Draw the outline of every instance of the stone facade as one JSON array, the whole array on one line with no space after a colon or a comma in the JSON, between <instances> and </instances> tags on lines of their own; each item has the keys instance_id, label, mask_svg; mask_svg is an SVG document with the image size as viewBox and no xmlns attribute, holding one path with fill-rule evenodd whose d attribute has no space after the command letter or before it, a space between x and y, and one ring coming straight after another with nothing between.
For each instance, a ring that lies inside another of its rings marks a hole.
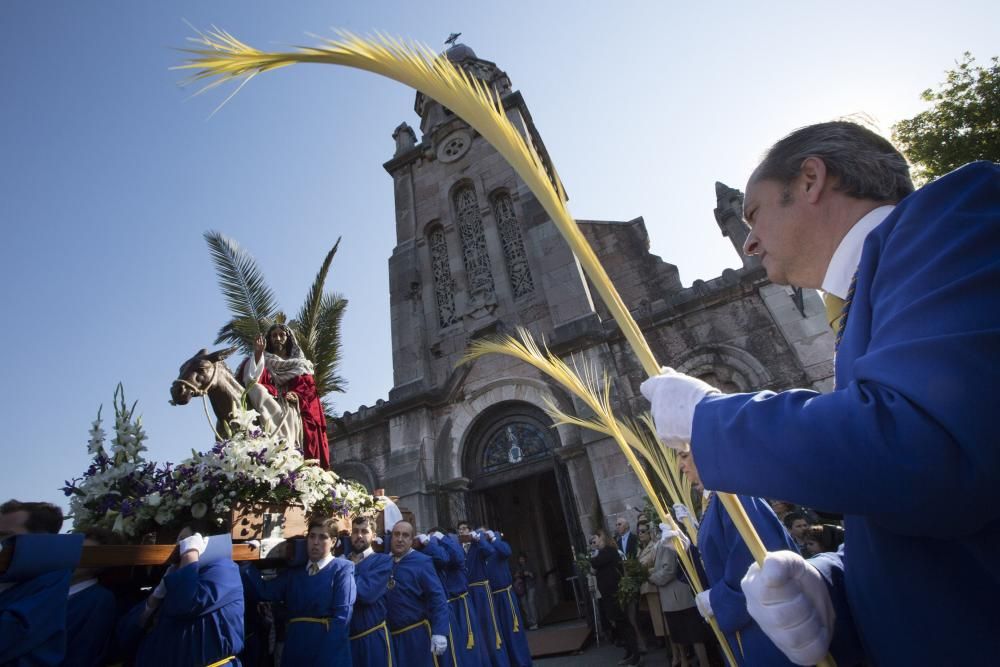
<instances>
[{"instance_id":1,"label":"stone facade","mask_svg":"<svg viewBox=\"0 0 1000 667\"><path fill-rule=\"evenodd\" d=\"M459 366L459 361L470 340L525 327L563 357L573 356L607 372L614 382L614 399L621 414L634 415L647 408L638 391L644 372L558 231L527 187L483 138L438 103L418 93L414 107L420 118L421 140L405 122L395 130L396 154L384 166L394 182L397 241L389 261L394 384L387 400L344 414L331 433L333 468L370 486L385 488L416 514L419 531L467 518L502 528L520 548L533 548L544 570L569 559L568 544L583 549L585 533L612 524L616 516L644 503L641 488L613 440L570 426L554 427L541 409L550 401L571 413L586 417L585 409L529 366L500 355ZM772 285L755 258L742 257L743 267L683 288L676 267L649 253L649 240L643 218L626 221L577 221L662 363L703 378L730 392L808 386L824 389L831 385L833 348L818 294ZM500 69L459 44L447 55L498 91L508 114L547 165L547 153L523 99ZM741 218L742 194L717 183L716 223L739 252L747 234ZM555 537L550 515L563 520Z\"/></svg>"}]
</instances>

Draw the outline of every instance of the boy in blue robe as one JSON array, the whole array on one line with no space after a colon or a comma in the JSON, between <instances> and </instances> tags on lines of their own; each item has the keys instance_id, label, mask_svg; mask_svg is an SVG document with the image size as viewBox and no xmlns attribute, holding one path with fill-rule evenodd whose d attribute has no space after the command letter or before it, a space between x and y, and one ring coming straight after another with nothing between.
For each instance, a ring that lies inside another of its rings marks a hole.
<instances>
[{"instance_id":1,"label":"boy in blue robe","mask_svg":"<svg viewBox=\"0 0 1000 667\"><path fill-rule=\"evenodd\" d=\"M532 663L530 649L527 643L525 627L512 591L512 577L509 565L509 559L512 553L510 546L494 530L480 529L495 550L495 555L485 562L498 622L511 667L530 667Z\"/></svg>"},{"instance_id":2,"label":"boy in blue robe","mask_svg":"<svg viewBox=\"0 0 1000 667\"><path fill-rule=\"evenodd\" d=\"M67 596L74 567L79 562L83 535L58 535L63 520L61 510L53 504L11 500L0 506L0 549L14 551L6 571L0 575L0 664L32 666L59 665L64 656Z\"/></svg>"},{"instance_id":3,"label":"boy in blue robe","mask_svg":"<svg viewBox=\"0 0 1000 667\"><path fill-rule=\"evenodd\" d=\"M351 667L352 663L349 629L356 593L353 564L350 560L333 558L332 552L337 536L337 525L331 520L315 517L309 521L306 549L309 562L282 571L273 579L265 581L254 567L247 566L242 569L245 581L262 601L284 601L290 616L281 661L282 667L299 667L316 666Z\"/></svg>"},{"instance_id":4,"label":"boy in blue robe","mask_svg":"<svg viewBox=\"0 0 1000 667\"><path fill-rule=\"evenodd\" d=\"M351 653L354 667L390 667L394 664L391 639L386 620L388 586L392 569L392 557L387 554L375 553L372 546L374 524L369 518L360 516L353 519L350 541L351 551L349 557L355 566L354 570L357 594L350 626Z\"/></svg>"},{"instance_id":5,"label":"boy in blue robe","mask_svg":"<svg viewBox=\"0 0 1000 667\"><path fill-rule=\"evenodd\" d=\"M465 564L468 583L468 591L478 618L477 639L481 638L491 667L509 667L510 663L505 644L502 637L487 572L487 561L496 554L496 550L480 532L472 530L468 521L459 521L457 525L459 541L465 552Z\"/></svg>"},{"instance_id":6,"label":"boy in blue robe","mask_svg":"<svg viewBox=\"0 0 1000 667\"><path fill-rule=\"evenodd\" d=\"M454 664L460 667L479 667L490 663L485 644L479 635L478 626L478 618L468 590L468 580L465 568L465 552L460 543L452 535L446 535L438 528L434 528L429 535L417 535L417 542L423 544L422 551L432 558L448 598L450 617L450 633L449 637L450 649L445 655L442 665Z\"/></svg>"},{"instance_id":7,"label":"boy in blue robe","mask_svg":"<svg viewBox=\"0 0 1000 667\"><path fill-rule=\"evenodd\" d=\"M392 569L388 586L388 611L387 618L393 641L394 655L400 660L405 660L407 667L439 667L438 659L448 648L449 615L446 595L435 570L431 558L412 549L414 534L412 525L405 521L399 521L393 527L391 536Z\"/></svg>"},{"instance_id":8,"label":"boy in blue robe","mask_svg":"<svg viewBox=\"0 0 1000 667\"><path fill-rule=\"evenodd\" d=\"M101 667L106 664L118 619L118 607L115 595L97 581L98 570L77 567L73 575L68 595L66 628L67 642L67 653L61 667ZM84 532L83 546L98 546L120 543L116 535L110 531L95 528Z\"/></svg>"},{"instance_id":9,"label":"boy in blue robe","mask_svg":"<svg viewBox=\"0 0 1000 667\"><path fill-rule=\"evenodd\" d=\"M764 633L747 611L747 603L740 584L753 558L728 514L716 496L712 493L698 530L698 547L707 577L707 586L695 599L699 611L706 620L714 616L730 647L734 656L740 665L793 665ZM791 550L798 554L797 546L767 502L759 498L740 496L741 501L753 526L769 551ZM704 488L689 453L679 453L678 458L679 469L691 480L695 492L704 493Z\"/></svg>"},{"instance_id":10,"label":"boy in blue robe","mask_svg":"<svg viewBox=\"0 0 1000 667\"><path fill-rule=\"evenodd\" d=\"M120 641L126 649L137 641L135 664L145 667L240 666L237 656L243 649L244 627L244 596L238 568L231 559L232 549L229 535L218 535L207 538L187 527L180 532L178 544L179 563L171 566L146 601L139 604L119 622Z\"/></svg>"}]
</instances>

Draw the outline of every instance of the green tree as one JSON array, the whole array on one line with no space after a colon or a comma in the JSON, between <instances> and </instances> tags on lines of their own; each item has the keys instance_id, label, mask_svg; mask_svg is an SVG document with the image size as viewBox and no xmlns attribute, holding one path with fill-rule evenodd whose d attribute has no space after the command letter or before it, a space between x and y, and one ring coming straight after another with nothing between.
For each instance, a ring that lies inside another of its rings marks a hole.
<instances>
[{"instance_id":1,"label":"green tree","mask_svg":"<svg viewBox=\"0 0 1000 667\"><path fill-rule=\"evenodd\" d=\"M340 244L340 237L326 256L295 318L289 321L283 311L278 308L276 300L253 257L236 242L218 232L209 231L204 234L216 271L220 287L232 317L220 330L215 343L236 345L246 354L251 354L254 340L275 323L286 323L293 332L304 354L314 365L314 377L320 398L334 392L343 392L347 383L338 373L341 360L341 323L348 301L339 294L323 291L328 272ZM332 406L324 397L323 402L326 413L332 414Z\"/></svg>"},{"instance_id":2,"label":"green tree","mask_svg":"<svg viewBox=\"0 0 1000 667\"><path fill-rule=\"evenodd\" d=\"M937 92L927 88L920 97L932 104L931 108L893 126L893 138L907 158L916 167L914 177L921 182L932 180L968 162L984 159L994 161L1000 160L1000 60L993 56L990 67L977 66L971 53L966 52L955 70L947 72L947 78Z\"/></svg>"}]
</instances>

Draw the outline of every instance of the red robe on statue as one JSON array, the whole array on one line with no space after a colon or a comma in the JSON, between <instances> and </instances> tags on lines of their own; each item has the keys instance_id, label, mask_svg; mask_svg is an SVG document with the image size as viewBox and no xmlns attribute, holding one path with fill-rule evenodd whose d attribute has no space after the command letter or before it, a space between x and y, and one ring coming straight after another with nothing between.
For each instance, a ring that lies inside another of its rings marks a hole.
<instances>
[{"instance_id":1,"label":"red robe on statue","mask_svg":"<svg viewBox=\"0 0 1000 667\"><path fill-rule=\"evenodd\" d=\"M327 429L323 407L318 395L313 375L304 374L294 377L283 389L284 393L293 392L297 395L303 430L303 454L306 459L317 459L322 469L329 469L330 465ZM264 368L258 381L273 396L277 398L279 393L268 370Z\"/></svg>"}]
</instances>

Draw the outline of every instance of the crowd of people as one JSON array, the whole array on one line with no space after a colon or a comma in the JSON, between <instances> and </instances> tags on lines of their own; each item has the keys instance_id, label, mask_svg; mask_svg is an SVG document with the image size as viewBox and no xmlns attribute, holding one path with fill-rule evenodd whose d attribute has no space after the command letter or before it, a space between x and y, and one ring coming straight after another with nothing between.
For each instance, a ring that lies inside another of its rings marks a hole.
<instances>
[{"instance_id":1,"label":"crowd of people","mask_svg":"<svg viewBox=\"0 0 1000 667\"><path fill-rule=\"evenodd\" d=\"M9 501L0 507L0 543L14 551L14 561L0 579L0 664L105 666L110 664L189 667L330 665L340 667L529 667L532 663L525 633L538 622L532 617L527 626L517 598L529 596L526 582L523 595L513 589L516 574L522 582L535 578L522 558L512 573L511 548L497 531L460 522L456 534L439 527L417 534L410 522L398 520L382 540L371 518L355 517L347 540L339 540L337 521L320 517L310 519L305 540L288 540L287 566L269 570L233 562L229 535L203 536L197 523L181 530L173 563L141 593L131 585L115 592L99 583L97 571L76 567L83 545L114 544L114 535L97 530L78 535L59 535L63 520L60 508L47 503ZM39 561L32 569L25 561Z\"/></svg>"}]
</instances>

